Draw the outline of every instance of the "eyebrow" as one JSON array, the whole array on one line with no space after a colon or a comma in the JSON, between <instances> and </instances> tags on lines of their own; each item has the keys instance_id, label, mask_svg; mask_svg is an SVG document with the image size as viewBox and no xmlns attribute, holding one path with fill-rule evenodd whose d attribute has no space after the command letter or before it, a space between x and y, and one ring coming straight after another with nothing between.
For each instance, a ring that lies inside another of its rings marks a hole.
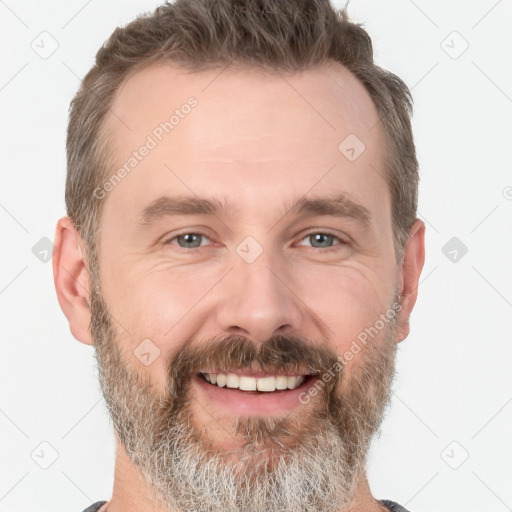
<instances>
[{"instance_id":1,"label":"eyebrow","mask_svg":"<svg viewBox=\"0 0 512 512\"><path fill-rule=\"evenodd\" d=\"M222 199L214 198L202 198L184 195L162 196L151 203L139 214L139 223L146 227L167 216L192 215L212 215L222 217L230 217L237 213L238 209L234 204ZM335 195L315 198L308 198L302 197L290 206L286 204L277 217L281 219L290 214L298 216L330 216L353 219L364 227L368 227L372 216L369 210L364 206L353 201L345 193Z\"/></svg>"}]
</instances>

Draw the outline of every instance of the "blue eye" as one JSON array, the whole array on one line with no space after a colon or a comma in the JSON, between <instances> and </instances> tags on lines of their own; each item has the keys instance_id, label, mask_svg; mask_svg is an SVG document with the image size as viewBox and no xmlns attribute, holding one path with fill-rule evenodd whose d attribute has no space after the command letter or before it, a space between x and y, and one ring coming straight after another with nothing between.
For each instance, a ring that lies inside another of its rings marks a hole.
<instances>
[{"instance_id":1,"label":"blue eye","mask_svg":"<svg viewBox=\"0 0 512 512\"><path fill-rule=\"evenodd\" d=\"M309 239L311 248L323 250L322 252L326 252L330 250L336 250L349 244L337 236L328 232L318 231L304 235L300 240ZM203 243L206 240L211 241L205 233L199 232L187 232L175 236L164 242L164 245L174 245L182 249L196 249L208 245L207 242Z\"/></svg>"},{"instance_id":2,"label":"blue eye","mask_svg":"<svg viewBox=\"0 0 512 512\"><path fill-rule=\"evenodd\" d=\"M209 240L209 238L205 234L198 232L192 232L190 233L186 233L178 235L171 239L165 242L165 244L171 244L174 240L178 241L178 246L185 249L192 249L197 248L203 245L201 242L201 238L205 238Z\"/></svg>"},{"instance_id":3,"label":"blue eye","mask_svg":"<svg viewBox=\"0 0 512 512\"><path fill-rule=\"evenodd\" d=\"M303 237L301 240L309 239L313 248L330 250L331 249L335 249L339 246L347 245L348 244L335 235L327 232L311 232ZM336 239L339 243L332 243Z\"/></svg>"}]
</instances>

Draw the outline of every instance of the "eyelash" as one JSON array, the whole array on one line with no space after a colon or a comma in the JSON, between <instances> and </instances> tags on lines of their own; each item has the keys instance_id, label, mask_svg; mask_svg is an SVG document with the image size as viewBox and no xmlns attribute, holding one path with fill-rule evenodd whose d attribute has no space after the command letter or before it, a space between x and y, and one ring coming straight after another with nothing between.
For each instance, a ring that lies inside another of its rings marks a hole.
<instances>
[{"instance_id":1,"label":"eyelash","mask_svg":"<svg viewBox=\"0 0 512 512\"><path fill-rule=\"evenodd\" d=\"M341 249L341 247L350 245L348 242L342 239L338 236L328 231L312 231L301 235L301 236L297 241L301 241L309 236L317 234L321 234L331 236L339 242L339 243L327 248L319 248L311 247L312 249L316 249L322 252L329 252ZM201 231L189 231L180 233L169 239L164 242L164 245L174 245L170 243L177 238L189 234L199 235L209 239L210 241L210 237L205 233ZM201 248L202 246L195 248L185 248L175 245L178 250L178 251L189 252Z\"/></svg>"}]
</instances>

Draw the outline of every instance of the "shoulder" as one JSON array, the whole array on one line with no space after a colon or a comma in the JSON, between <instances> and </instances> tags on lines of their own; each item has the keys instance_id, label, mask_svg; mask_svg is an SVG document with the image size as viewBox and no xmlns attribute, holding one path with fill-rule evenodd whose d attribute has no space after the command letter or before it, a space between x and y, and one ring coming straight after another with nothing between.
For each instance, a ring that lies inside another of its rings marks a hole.
<instances>
[{"instance_id":1,"label":"shoulder","mask_svg":"<svg viewBox=\"0 0 512 512\"><path fill-rule=\"evenodd\" d=\"M392 512L409 512L409 511L397 503L393 501L389 500L380 500L380 502L384 505Z\"/></svg>"},{"instance_id":2,"label":"shoulder","mask_svg":"<svg viewBox=\"0 0 512 512\"><path fill-rule=\"evenodd\" d=\"M106 503L108 503L105 501L98 501L87 508L82 512L99 512L100 507Z\"/></svg>"}]
</instances>

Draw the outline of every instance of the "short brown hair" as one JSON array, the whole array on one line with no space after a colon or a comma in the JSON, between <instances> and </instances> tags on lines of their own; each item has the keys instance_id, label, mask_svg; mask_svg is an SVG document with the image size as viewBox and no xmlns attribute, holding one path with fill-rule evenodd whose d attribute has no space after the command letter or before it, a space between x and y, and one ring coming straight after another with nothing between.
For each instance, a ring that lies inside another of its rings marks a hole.
<instances>
[{"instance_id":1,"label":"short brown hair","mask_svg":"<svg viewBox=\"0 0 512 512\"><path fill-rule=\"evenodd\" d=\"M394 247L397 263L402 261L404 245L416 216L419 174L411 126L412 100L409 89L400 78L374 64L371 38L361 26L349 20L346 9L336 10L328 0L177 0L172 3L166 2L152 13L141 15L124 27L118 27L97 53L95 64L87 74L71 104L66 144L67 154L66 205L68 214L83 239L90 261L96 256L96 238L99 226L102 202L92 195L111 172L112 155L109 149L108 136L104 129L104 121L117 91L128 75L152 63L166 61L193 71L221 68L231 63L271 70L300 71L333 60L343 65L357 77L371 96L384 129L387 144L385 176L391 193Z\"/></svg>"}]
</instances>

